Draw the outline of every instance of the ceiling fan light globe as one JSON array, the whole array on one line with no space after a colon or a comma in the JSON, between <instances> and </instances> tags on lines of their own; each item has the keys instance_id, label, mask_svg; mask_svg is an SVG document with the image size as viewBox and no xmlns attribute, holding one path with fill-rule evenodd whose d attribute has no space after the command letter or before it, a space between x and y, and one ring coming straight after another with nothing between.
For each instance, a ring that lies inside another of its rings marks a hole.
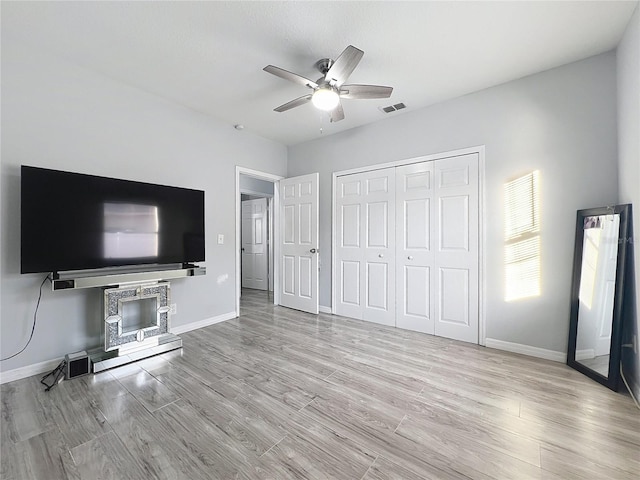
<instances>
[{"instance_id":1,"label":"ceiling fan light globe","mask_svg":"<svg viewBox=\"0 0 640 480\"><path fill-rule=\"evenodd\" d=\"M333 88L329 87L322 87L324 88L319 88L314 92L311 100L314 106L319 109L325 111L330 111L337 107L339 103L339 95Z\"/></svg>"}]
</instances>

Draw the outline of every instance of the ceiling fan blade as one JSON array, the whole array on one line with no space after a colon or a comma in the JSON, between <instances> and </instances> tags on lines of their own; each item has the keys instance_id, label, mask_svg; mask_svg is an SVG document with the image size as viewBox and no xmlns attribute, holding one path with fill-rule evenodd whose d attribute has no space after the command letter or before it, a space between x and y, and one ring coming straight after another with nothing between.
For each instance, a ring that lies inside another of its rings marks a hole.
<instances>
[{"instance_id":1,"label":"ceiling fan blade","mask_svg":"<svg viewBox=\"0 0 640 480\"><path fill-rule=\"evenodd\" d=\"M356 67L364 54L364 52L350 45L340 54L340 55L328 70L325 76L325 80L340 87L345 82Z\"/></svg>"},{"instance_id":2,"label":"ceiling fan blade","mask_svg":"<svg viewBox=\"0 0 640 480\"><path fill-rule=\"evenodd\" d=\"M267 65L263 70L274 75L289 81L303 85L315 89L318 87L317 83L300 75L293 73L278 67L271 65Z\"/></svg>"},{"instance_id":3,"label":"ceiling fan blade","mask_svg":"<svg viewBox=\"0 0 640 480\"><path fill-rule=\"evenodd\" d=\"M312 94L309 94L295 99L280 106L275 108L274 111L279 112L283 112L304 104L309 102L311 100Z\"/></svg>"},{"instance_id":4,"label":"ceiling fan blade","mask_svg":"<svg viewBox=\"0 0 640 480\"><path fill-rule=\"evenodd\" d=\"M339 103L337 107L333 109L330 113L331 121L332 123L337 122L344 119L345 117L343 108L341 103Z\"/></svg>"},{"instance_id":5,"label":"ceiling fan blade","mask_svg":"<svg viewBox=\"0 0 640 480\"><path fill-rule=\"evenodd\" d=\"M341 85L339 94L341 98L352 99L366 99L389 98L393 90L393 87L374 85L357 85Z\"/></svg>"}]
</instances>

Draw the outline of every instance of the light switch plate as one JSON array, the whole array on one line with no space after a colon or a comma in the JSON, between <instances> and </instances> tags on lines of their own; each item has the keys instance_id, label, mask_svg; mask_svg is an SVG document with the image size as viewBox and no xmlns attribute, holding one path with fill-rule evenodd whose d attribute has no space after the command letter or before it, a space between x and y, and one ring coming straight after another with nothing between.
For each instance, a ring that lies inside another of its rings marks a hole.
<instances>
[{"instance_id":1,"label":"light switch plate","mask_svg":"<svg viewBox=\"0 0 640 480\"><path fill-rule=\"evenodd\" d=\"M224 234L218 234L218 244L224 244Z\"/></svg>"}]
</instances>

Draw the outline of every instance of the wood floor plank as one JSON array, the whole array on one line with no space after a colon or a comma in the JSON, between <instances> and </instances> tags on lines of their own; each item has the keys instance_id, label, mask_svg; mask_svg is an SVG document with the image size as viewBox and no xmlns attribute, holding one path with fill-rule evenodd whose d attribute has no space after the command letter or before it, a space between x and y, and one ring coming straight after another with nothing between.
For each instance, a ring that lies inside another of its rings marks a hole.
<instances>
[{"instance_id":1,"label":"wood floor plank","mask_svg":"<svg viewBox=\"0 0 640 480\"><path fill-rule=\"evenodd\" d=\"M585 431L595 433L607 441L624 443L633 445L640 450L640 430L635 425L635 412L630 418L628 424L621 424L617 421L613 422L609 421L606 417L599 414L586 414L581 412L578 417L577 426L584 426ZM576 426L576 412L565 405L559 404L552 405L530 404L523 402L520 417L537 421L552 422L571 427Z\"/></svg>"},{"instance_id":2,"label":"wood floor plank","mask_svg":"<svg viewBox=\"0 0 640 480\"><path fill-rule=\"evenodd\" d=\"M423 382L414 380L410 378L385 372L378 370L368 374L363 372L359 369L342 367L334 372L326 379L329 383L347 388L354 389L366 395L372 392L380 392L391 393L386 397L392 399L405 400L413 398L419 394L423 389L425 385Z\"/></svg>"},{"instance_id":3,"label":"wood floor plank","mask_svg":"<svg viewBox=\"0 0 640 480\"><path fill-rule=\"evenodd\" d=\"M128 390L108 371L100 373L77 378L70 382L64 382L60 386L70 383L74 384L82 391L75 394L84 396L92 402L113 400L119 396L128 394Z\"/></svg>"},{"instance_id":4,"label":"wood floor plank","mask_svg":"<svg viewBox=\"0 0 640 480\"><path fill-rule=\"evenodd\" d=\"M233 437L228 436L225 432L203 419L195 408L187 402L181 400L154 412L154 416L169 430L174 437L179 438L185 447L199 463L200 472L206 472L209 479L241 479L252 480L262 478L293 478L290 476L281 476L274 475L274 467L263 464L253 451L246 449L244 442L239 442Z\"/></svg>"},{"instance_id":5,"label":"wood floor plank","mask_svg":"<svg viewBox=\"0 0 640 480\"><path fill-rule=\"evenodd\" d=\"M378 456L375 461L370 467L366 473L362 478L362 480L440 480L443 478L441 470L436 470L432 472L423 472L419 475L403 467L388 460L382 456Z\"/></svg>"},{"instance_id":6,"label":"wood floor plank","mask_svg":"<svg viewBox=\"0 0 640 480\"><path fill-rule=\"evenodd\" d=\"M15 444L3 440L2 449L0 477L4 480L44 479L78 480L80 476L69 450L69 446L65 442L57 427L42 433L28 438Z\"/></svg>"},{"instance_id":7,"label":"wood floor plank","mask_svg":"<svg viewBox=\"0 0 640 480\"><path fill-rule=\"evenodd\" d=\"M134 396L151 412L169 404L180 398L164 385L142 368L134 364L130 366L122 367L111 372L127 390Z\"/></svg>"},{"instance_id":8,"label":"wood floor plank","mask_svg":"<svg viewBox=\"0 0 640 480\"><path fill-rule=\"evenodd\" d=\"M219 394L216 390L203 384L193 377L174 377L164 374L157 378L175 392L179 393L184 402L188 403L197 413L200 420L218 428L228 437L243 445L245 449L255 453L257 458L261 455L286 435L286 431L265 421L261 416L252 414L238 399L232 401Z\"/></svg>"},{"instance_id":9,"label":"wood floor plank","mask_svg":"<svg viewBox=\"0 0 640 480\"><path fill-rule=\"evenodd\" d=\"M112 429L95 403L94 399L100 397L97 391L89 390L83 380L87 377L83 377L62 382L48 392L39 389L36 394L40 404L43 406L46 416L56 424L66 444L70 449L75 447L107 433Z\"/></svg>"},{"instance_id":10,"label":"wood floor plank","mask_svg":"<svg viewBox=\"0 0 640 480\"><path fill-rule=\"evenodd\" d=\"M314 399L316 389L312 387L307 386L314 382L307 379L304 381L298 381L287 375L273 370L264 374L255 374L244 379L244 382L260 391L297 410L300 410ZM315 380L316 385L321 382Z\"/></svg>"},{"instance_id":11,"label":"wood floor plank","mask_svg":"<svg viewBox=\"0 0 640 480\"><path fill-rule=\"evenodd\" d=\"M15 443L25 440L49 430L55 426L53 419L47 416L44 408L38 399L38 392L44 388L39 382L39 377L30 377L25 379L14 381L0 386L0 394L1 432L3 441L8 439Z\"/></svg>"},{"instance_id":12,"label":"wood floor plank","mask_svg":"<svg viewBox=\"0 0 640 480\"><path fill-rule=\"evenodd\" d=\"M103 402L98 405L114 431L141 470L145 471L148 477L163 480L182 478L206 478L200 470L197 462L177 439L173 437L147 409L130 394L119 396L112 401Z\"/></svg>"},{"instance_id":13,"label":"wood floor plank","mask_svg":"<svg viewBox=\"0 0 640 480\"><path fill-rule=\"evenodd\" d=\"M439 408L448 409L463 418L471 424L476 424L484 429L498 428L529 439L539 442L542 447L549 445L563 448L601 464L616 467L623 464L628 465L635 471L640 472L640 449L633 444L611 441L604 435L598 435L587 425L576 423L572 426L558 424L544 419L533 420L505 414L492 408L488 410L484 407L477 407L468 408L469 403L449 395L441 396L430 400L424 391L416 400L421 401L424 397L430 405L435 405Z\"/></svg>"},{"instance_id":14,"label":"wood floor plank","mask_svg":"<svg viewBox=\"0 0 640 480\"><path fill-rule=\"evenodd\" d=\"M125 478L129 480L141 480L149 478L146 472L138 467L134 459L114 432L110 431L104 435L74 448L70 451L78 470L80 479L85 480L120 480Z\"/></svg>"},{"instance_id":15,"label":"wood floor plank","mask_svg":"<svg viewBox=\"0 0 640 480\"><path fill-rule=\"evenodd\" d=\"M453 430L447 431L441 428L434 428L432 422L417 421L410 416L397 429L396 434L428 449L432 449L436 444L438 453L449 459L488 476L498 478L539 479L541 474L540 468L504 452L503 448L495 448L468 436L463 433ZM537 462L539 463L539 453L534 450L531 454L538 456Z\"/></svg>"},{"instance_id":16,"label":"wood floor plank","mask_svg":"<svg viewBox=\"0 0 640 480\"><path fill-rule=\"evenodd\" d=\"M375 416L369 415L363 419L351 414L347 408L339 403L319 402L314 401L301 411L302 414L345 437L349 438L379 454L383 454L392 461L401 465L419 475L437 473L442 478L464 478L487 479L492 478L466 465L454 462L428 446L403 436L396 435L389 425L390 421L379 418L380 412Z\"/></svg>"},{"instance_id":17,"label":"wood floor plank","mask_svg":"<svg viewBox=\"0 0 640 480\"><path fill-rule=\"evenodd\" d=\"M451 432L465 440L469 440L476 445L483 445L500 452L511 456L535 466L540 466L540 442L525 435L515 433L499 425L478 419L434 405L426 405L420 402L414 402L414 406L403 423L408 422L415 422L423 429L428 430L434 434L447 436Z\"/></svg>"},{"instance_id":18,"label":"wood floor plank","mask_svg":"<svg viewBox=\"0 0 640 480\"><path fill-rule=\"evenodd\" d=\"M640 473L638 470L629 471L626 464L621 464L622 468L618 468L607 465L601 465L584 456L577 455L567 450L556 447L543 447L541 450L541 456L542 468L546 471L551 472L567 480L579 480L587 478L602 478L620 480L637 480Z\"/></svg>"},{"instance_id":19,"label":"wood floor plank","mask_svg":"<svg viewBox=\"0 0 640 480\"><path fill-rule=\"evenodd\" d=\"M47 410L49 415L53 418L69 448L73 448L86 442L103 435L111 430L111 426L107 422L102 413L94 404L86 398L80 397L79 398L53 402Z\"/></svg>"},{"instance_id":20,"label":"wood floor plank","mask_svg":"<svg viewBox=\"0 0 640 480\"><path fill-rule=\"evenodd\" d=\"M303 435L289 434L261 457L263 462L272 465L285 465L288 470L296 473L296 478L324 479L328 478L361 479L375 459L374 454L348 438L343 437L325 428L321 432L317 429L313 433L307 432Z\"/></svg>"},{"instance_id":21,"label":"wood floor plank","mask_svg":"<svg viewBox=\"0 0 640 480\"><path fill-rule=\"evenodd\" d=\"M445 404L455 403L458 408L470 409L483 416L487 412L492 415L497 415L507 414L519 417L522 400L496 388L477 387L468 383L458 383L444 375L440 374L435 370L431 370L426 381L426 385L419 396L430 402L441 402Z\"/></svg>"}]
</instances>

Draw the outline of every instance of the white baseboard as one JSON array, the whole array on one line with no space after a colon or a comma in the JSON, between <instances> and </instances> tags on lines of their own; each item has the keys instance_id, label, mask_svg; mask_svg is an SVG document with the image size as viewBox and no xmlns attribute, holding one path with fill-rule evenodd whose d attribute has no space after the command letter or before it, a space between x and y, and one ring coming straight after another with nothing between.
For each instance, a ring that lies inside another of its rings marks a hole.
<instances>
[{"instance_id":1,"label":"white baseboard","mask_svg":"<svg viewBox=\"0 0 640 480\"><path fill-rule=\"evenodd\" d=\"M189 331L201 328L225 321L235 318L239 315L234 311L206 319L182 325L176 326L171 328L171 333L178 335Z\"/></svg>"},{"instance_id":2,"label":"white baseboard","mask_svg":"<svg viewBox=\"0 0 640 480\"><path fill-rule=\"evenodd\" d=\"M4 372L0 372L0 384L2 384L36 375L47 373L53 370L64 358L58 358L22 367ZM228 312L228 313L213 317L203 320L175 327L171 329L171 333L178 334L201 328L238 317L235 312Z\"/></svg>"},{"instance_id":3,"label":"white baseboard","mask_svg":"<svg viewBox=\"0 0 640 480\"><path fill-rule=\"evenodd\" d=\"M50 372L58 366L63 359L64 358L58 358L18 368L4 372L0 372L0 384L6 383L36 375L42 374Z\"/></svg>"},{"instance_id":4,"label":"white baseboard","mask_svg":"<svg viewBox=\"0 0 640 480\"><path fill-rule=\"evenodd\" d=\"M594 349L585 349L583 350L576 350L575 355L575 360L578 361L588 359L594 359L596 355Z\"/></svg>"},{"instance_id":5,"label":"white baseboard","mask_svg":"<svg viewBox=\"0 0 640 480\"><path fill-rule=\"evenodd\" d=\"M487 347L535 357L559 362L566 363L567 354L563 352L554 351L532 346L504 341L490 338L486 338L485 345Z\"/></svg>"},{"instance_id":6,"label":"white baseboard","mask_svg":"<svg viewBox=\"0 0 640 480\"><path fill-rule=\"evenodd\" d=\"M332 314L332 308L327 306L319 305L319 312L321 313Z\"/></svg>"}]
</instances>

